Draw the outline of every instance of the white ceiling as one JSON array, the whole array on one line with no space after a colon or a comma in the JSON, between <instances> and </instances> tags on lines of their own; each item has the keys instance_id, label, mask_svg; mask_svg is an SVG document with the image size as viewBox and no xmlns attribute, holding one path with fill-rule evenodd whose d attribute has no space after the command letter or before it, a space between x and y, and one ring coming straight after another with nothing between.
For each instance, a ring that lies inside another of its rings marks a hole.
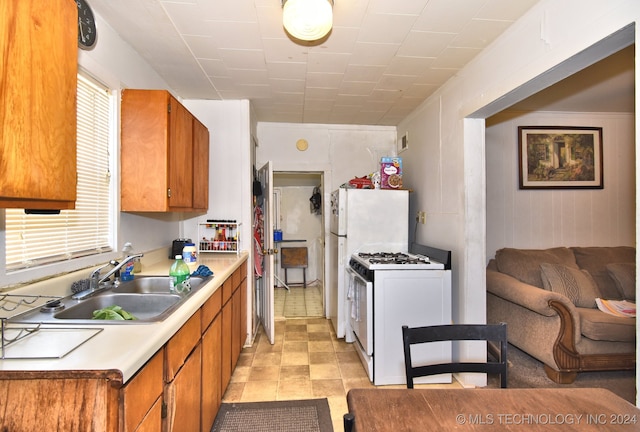
<instances>
[{"instance_id":1,"label":"white ceiling","mask_svg":"<svg viewBox=\"0 0 640 432\"><path fill-rule=\"evenodd\" d=\"M184 99L250 99L258 121L337 124L396 125L434 91L472 59L539 0L335 0L333 30L322 43L303 45L293 42L283 29L281 0L88 0L93 9L159 73L178 96Z\"/></svg>"}]
</instances>

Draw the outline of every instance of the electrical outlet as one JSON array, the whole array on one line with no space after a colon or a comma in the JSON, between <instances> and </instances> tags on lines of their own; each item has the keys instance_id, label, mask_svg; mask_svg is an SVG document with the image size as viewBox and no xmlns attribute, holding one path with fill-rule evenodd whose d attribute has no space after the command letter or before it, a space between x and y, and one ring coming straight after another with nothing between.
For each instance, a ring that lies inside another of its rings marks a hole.
<instances>
[{"instance_id":1,"label":"electrical outlet","mask_svg":"<svg viewBox=\"0 0 640 432\"><path fill-rule=\"evenodd\" d=\"M426 212L422 211L420 211L419 214L419 223L424 224L426 223Z\"/></svg>"}]
</instances>

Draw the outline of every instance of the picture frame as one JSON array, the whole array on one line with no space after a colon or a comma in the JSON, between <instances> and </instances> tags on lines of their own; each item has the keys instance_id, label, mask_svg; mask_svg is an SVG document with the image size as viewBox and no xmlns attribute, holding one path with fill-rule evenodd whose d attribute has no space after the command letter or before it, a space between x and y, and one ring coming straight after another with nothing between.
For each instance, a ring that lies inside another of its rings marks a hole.
<instances>
[{"instance_id":1,"label":"picture frame","mask_svg":"<svg viewBox=\"0 0 640 432\"><path fill-rule=\"evenodd\" d=\"M408 143L409 145L408 136L408 132L404 132L406 133L397 141L397 153L399 154L404 151L408 149Z\"/></svg>"},{"instance_id":2,"label":"picture frame","mask_svg":"<svg viewBox=\"0 0 640 432\"><path fill-rule=\"evenodd\" d=\"M604 188L603 179L603 151L602 128L598 127L531 126L520 126L518 129L519 189L600 189Z\"/></svg>"}]
</instances>

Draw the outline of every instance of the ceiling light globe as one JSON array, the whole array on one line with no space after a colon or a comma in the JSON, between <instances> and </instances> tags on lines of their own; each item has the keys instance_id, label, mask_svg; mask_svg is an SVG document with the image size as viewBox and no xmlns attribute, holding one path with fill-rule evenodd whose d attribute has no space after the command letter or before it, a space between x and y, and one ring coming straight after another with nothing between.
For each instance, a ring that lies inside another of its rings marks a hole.
<instances>
[{"instance_id":1,"label":"ceiling light globe","mask_svg":"<svg viewBox=\"0 0 640 432\"><path fill-rule=\"evenodd\" d=\"M289 34L294 37L301 40L312 41L320 39L326 35L332 29L332 5L331 0L288 0L284 3L283 16L283 23L284 27Z\"/></svg>"}]
</instances>

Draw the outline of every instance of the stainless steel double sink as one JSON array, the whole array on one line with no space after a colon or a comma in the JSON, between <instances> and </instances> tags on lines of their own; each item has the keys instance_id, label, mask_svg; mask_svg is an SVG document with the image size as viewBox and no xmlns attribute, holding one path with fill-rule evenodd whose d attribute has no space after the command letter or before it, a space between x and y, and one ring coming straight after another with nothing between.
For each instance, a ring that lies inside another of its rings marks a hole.
<instances>
[{"instance_id":1,"label":"stainless steel double sink","mask_svg":"<svg viewBox=\"0 0 640 432\"><path fill-rule=\"evenodd\" d=\"M137 276L134 280L120 283L119 285L100 291L87 298L80 300L74 300L70 295L55 302L49 302L43 307L37 308L11 318L12 323L70 324L112 324L116 325L131 324L146 324L162 321L172 314L188 299L208 282L213 277L191 277L190 281L191 289L187 292L179 294L170 291L170 280L168 276ZM134 320L107 320L93 319L93 312L111 306L119 306L137 318Z\"/></svg>"}]
</instances>

